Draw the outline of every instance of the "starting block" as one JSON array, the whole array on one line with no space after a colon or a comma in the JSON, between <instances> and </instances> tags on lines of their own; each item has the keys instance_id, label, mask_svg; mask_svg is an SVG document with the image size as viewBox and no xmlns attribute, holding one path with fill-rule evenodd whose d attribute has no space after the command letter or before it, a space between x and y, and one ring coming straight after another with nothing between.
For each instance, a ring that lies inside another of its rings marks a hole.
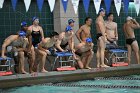
<instances>
[{"instance_id":1,"label":"starting block","mask_svg":"<svg viewBox=\"0 0 140 93\"><path fill-rule=\"evenodd\" d=\"M58 70L56 71L73 71L77 69L74 67L68 66L64 66L56 69Z\"/></svg>"},{"instance_id":2,"label":"starting block","mask_svg":"<svg viewBox=\"0 0 140 93\"><path fill-rule=\"evenodd\" d=\"M110 65L114 66L112 67L117 66L128 66L128 63L126 62L128 57L127 52L129 51L122 49L110 49L109 51L108 49L109 55L108 63L110 63Z\"/></svg>"},{"instance_id":3,"label":"starting block","mask_svg":"<svg viewBox=\"0 0 140 93\"><path fill-rule=\"evenodd\" d=\"M126 62L116 62L112 64L113 67L122 66L126 66L130 65Z\"/></svg>"},{"instance_id":4,"label":"starting block","mask_svg":"<svg viewBox=\"0 0 140 93\"><path fill-rule=\"evenodd\" d=\"M69 65L66 66L66 64L64 67L63 63L72 63L74 66L74 61L75 63L73 56L73 54L69 52L56 52L55 55L55 59L53 63L52 70L53 70L55 65L58 59L59 64L60 62L60 67L55 70L60 71L67 71L74 70L77 68L72 67ZM63 57L68 57L68 59L67 60L63 60Z\"/></svg>"},{"instance_id":5,"label":"starting block","mask_svg":"<svg viewBox=\"0 0 140 93\"><path fill-rule=\"evenodd\" d=\"M12 67L11 62L12 58L9 57L5 58L0 57L0 76L11 75L13 74L11 70L10 72L11 69L11 65Z\"/></svg>"}]
</instances>

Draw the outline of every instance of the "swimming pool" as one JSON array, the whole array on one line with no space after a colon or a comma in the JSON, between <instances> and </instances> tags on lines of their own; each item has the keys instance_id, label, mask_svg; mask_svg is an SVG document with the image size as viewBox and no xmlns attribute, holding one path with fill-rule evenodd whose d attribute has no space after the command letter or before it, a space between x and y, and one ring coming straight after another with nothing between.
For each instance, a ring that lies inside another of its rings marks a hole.
<instances>
[{"instance_id":1,"label":"swimming pool","mask_svg":"<svg viewBox=\"0 0 140 93\"><path fill-rule=\"evenodd\" d=\"M72 82L58 83L54 84L50 83L42 84L38 85L28 86L13 88L5 90L1 90L1 92L6 93L140 93L140 75L131 75L133 76L117 77L110 77L108 78L98 77L91 80L87 80Z\"/></svg>"}]
</instances>

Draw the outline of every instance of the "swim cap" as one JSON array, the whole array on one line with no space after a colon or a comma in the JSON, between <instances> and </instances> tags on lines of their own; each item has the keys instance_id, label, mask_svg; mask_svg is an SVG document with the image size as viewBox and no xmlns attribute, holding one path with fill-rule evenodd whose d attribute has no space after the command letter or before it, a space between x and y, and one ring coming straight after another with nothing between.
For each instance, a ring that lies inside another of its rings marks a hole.
<instances>
[{"instance_id":1,"label":"swim cap","mask_svg":"<svg viewBox=\"0 0 140 93\"><path fill-rule=\"evenodd\" d=\"M100 8L99 13L101 12L105 12L105 9L104 8Z\"/></svg>"},{"instance_id":2,"label":"swim cap","mask_svg":"<svg viewBox=\"0 0 140 93\"><path fill-rule=\"evenodd\" d=\"M27 25L28 24L24 21L22 22L21 23L22 28L23 27Z\"/></svg>"},{"instance_id":3,"label":"swim cap","mask_svg":"<svg viewBox=\"0 0 140 93\"><path fill-rule=\"evenodd\" d=\"M91 43L92 41L92 39L90 38L86 38L86 42Z\"/></svg>"},{"instance_id":4,"label":"swim cap","mask_svg":"<svg viewBox=\"0 0 140 93\"><path fill-rule=\"evenodd\" d=\"M32 21L37 20L35 19L40 19L38 17L34 16L32 19Z\"/></svg>"},{"instance_id":5,"label":"swim cap","mask_svg":"<svg viewBox=\"0 0 140 93\"><path fill-rule=\"evenodd\" d=\"M133 18L129 16L125 19L128 21L133 19Z\"/></svg>"},{"instance_id":6,"label":"swim cap","mask_svg":"<svg viewBox=\"0 0 140 93\"><path fill-rule=\"evenodd\" d=\"M67 26L65 30L67 32L72 30L72 27L71 26Z\"/></svg>"},{"instance_id":7,"label":"swim cap","mask_svg":"<svg viewBox=\"0 0 140 93\"><path fill-rule=\"evenodd\" d=\"M69 19L68 21L68 25L69 24L76 22L72 19Z\"/></svg>"},{"instance_id":8,"label":"swim cap","mask_svg":"<svg viewBox=\"0 0 140 93\"><path fill-rule=\"evenodd\" d=\"M26 33L24 31L20 31L18 35L21 36L26 36Z\"/></svg>"}]
</instances>

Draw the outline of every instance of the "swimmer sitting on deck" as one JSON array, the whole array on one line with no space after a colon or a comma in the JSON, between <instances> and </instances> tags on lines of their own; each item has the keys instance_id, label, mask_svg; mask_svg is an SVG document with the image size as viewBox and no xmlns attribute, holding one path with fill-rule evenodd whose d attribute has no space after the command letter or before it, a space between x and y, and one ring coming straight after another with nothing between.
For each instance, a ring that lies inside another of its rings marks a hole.
<instances>
[{"instance_id":1,"label":"swimmer sitting on deck","mask_svg":"<svg viewBox=\"0 0 140 93\"><path fill-rule=\"evenodd\" d=\"M6 47L10 46L11 47L10 50L12 52L14 52L14 57L17 56L15 57L19 57L19 62L18 64L17 60L15 60L15 64L18 65L19 64L19 71L17 67L15 68L16 72L23 73L24 74L28 73L24 70L24 55L21 55L25 53L23 52L29 52L27 51L28 49L27 50L28 39L26 37L26 33L25 32L21 30L22 31L19 31L18 35L11 35L7 38L5 39L3 44L2 47L2 53L1 57L6 58L5 54L4 54L6 50ZM26 31L28 28L25 23L26 22L22 22L21 27L22 29Z\"/></svg>"},{"instance_id":2,"label":"swimmer sitting on deck","mask_svg":"<svg viewBox=\"0 0 140 93\"><path fill-rule=\"evenodd\" d=\"M44 66L45 66L46 59L47 55L53 55L56 49L54 49L54 46L59 36L60 35L56 32L52 32L50 37L48 38L46 38L38 44L38 49L37 53L40 60L38 61L41 61L41 67L40 65L41 69L41 72L49 72L47 71L46 71ZM38 63L34 65L35 69L35 71L36 69L37 71Z\"/></svg>"}]
</instances>

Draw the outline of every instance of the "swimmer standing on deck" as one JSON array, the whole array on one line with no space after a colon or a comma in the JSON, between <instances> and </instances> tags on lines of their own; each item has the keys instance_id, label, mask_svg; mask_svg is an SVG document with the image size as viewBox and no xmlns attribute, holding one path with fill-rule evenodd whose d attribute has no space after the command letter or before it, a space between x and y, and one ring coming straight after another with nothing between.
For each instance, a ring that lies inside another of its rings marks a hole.
<instances>
[{"instance_id":1,"label":"swimmer standing on deck","mask_svg":"<svg viewBox=\"0 0 140 93\"><path fill-rule=\"evenodd\" d=\"M102 7L99 11L99 15L96 19L96 24L97 36L96 40L97 38L97 45L98 47L96 56L97 58L97 67L110 67L106 65L105 66L104 60L104 58L105 54L104 56L105 48L106 45L105 44L107 41L106 36L106 32L105 34L106 28L105 23L103 18L105 15L105 11Z\"/></svg>"},{"instance_id":2,"label":"swimmer standing on deck","mask_svg":"<svg viewBox=\"0 0 140 93\"><path fill-rule=\"evenodd\" d=\"M128 51L128 61L130 65L131 57L131 50L133 49L136 59L137 63L140 64L139 57L139 47L136 39L135 38L134 29L136 29L140 28L140 26L138 22L134 19L132 17L128 16L126 19L126 21L123 26L123 28L125 35L126 39L126 43Z\"/></svg>"}]
</instances>

